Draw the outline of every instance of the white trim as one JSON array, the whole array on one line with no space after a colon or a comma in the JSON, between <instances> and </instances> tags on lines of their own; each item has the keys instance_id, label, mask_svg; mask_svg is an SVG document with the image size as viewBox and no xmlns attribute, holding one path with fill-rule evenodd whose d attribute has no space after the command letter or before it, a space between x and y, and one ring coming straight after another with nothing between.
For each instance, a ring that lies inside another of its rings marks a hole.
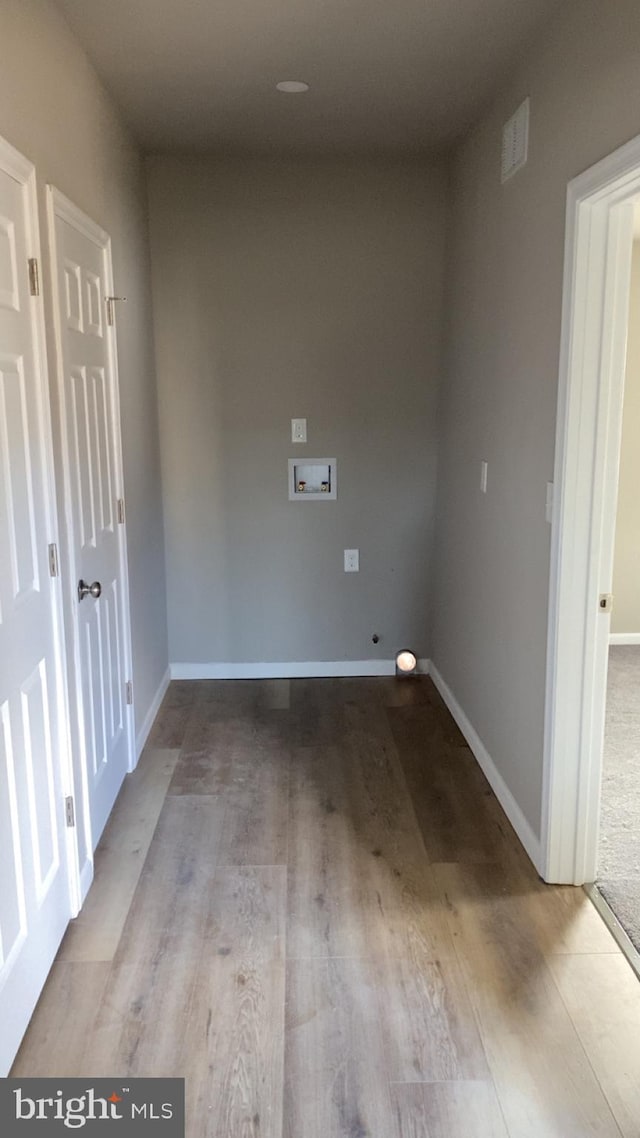
<instances>
[{"instance_id":1,"label":"white trim","mask_svg":"<svg viewBox=\"0 0 640 1138\"><path fill-rule=\"evenodd\" d=\"M567 194L566 237L554 485L555 491L551 549L545 727L541 873L547 881L582 884L596 877L601 771L610 617L598 609L599 594L612 592L613 554L628 315L630 267L633 232L633 202L640 194L640 136L571 182Z\"/></svg>"},{"instance_id":2,"label":"white trim","mask_svg":"<svg viewBox=\"0 0 640 1138\"><path fill-rule=\"evenodd\" d=\"M628 633L611 633L609 637L609 643L611 646L620 645L640 645L640 632L632 632Z\"/></svg>"},{"instance_id":3,"label":"white trim","mask_svg":"<svg viewBox=\"0 0 640 1138\"><path fill-rule=\"evenodd\" d=\"M128 554L126 496L124 481L124 461L123 457L120 394L120 384L117 345L117 329L115 319L111 326L106 320L106 339L113 380L111 404L114 428L113 432L116 466L114 476L116 496L125 502L124 522L116 526L119 536L120 577L123 623L123 642L126 672L130 682L134 682ZM105 278L108 295L113 296L115 292L111 238L105 232L87 218L102 246L105 269ZM134 770L138 760L136 749L134 704L126 705L129 763L129 771Z\"/></svg>"},{"instance_id":4,"label":"white trim","mask_svg":"<svg viewBox=\"0 0 640 1138\"><path fill-rule=\"evenodd\" d=\"M31 187L35 187L35 167L32 162L11 145L6 139L0 136L0 168L22 185L28 187L29 198L32 196ZM32 226L34 219L30 217L29 221ZM38 228L37 223L37 210L36 213L36 233ZM37 242L39 253L39 238ZM32 204L30 200L30 212Z\"/></svg>"},{"instance_id":5,"label":"white trim","mask_svg":"<svg viewBox=\"0 0 640 1138\"><path fill-rule=\"evenodd\" d=\"M171 678L171 672L168 667L153 698L139 730L136 735L136 758L139 760L146 742L163 699L169 686Z\"/></svg>"},{"instance_id":6,"label":"white trim","mask_svg":"<svg viewBox=\"0 0 640 1138\"><path fill-rule=\"evenodd\" d=\"M93 880L94 874L94 864L92 860L87 859L82 869L80 876L80 888L81 906L85 901Z\"/></svg>"},{"instance_id":7,"label":"white trim","mask_svg":"<svg viewBox=\"0 0 640 1138\"><path fill-rule=\"evenodd\" d=\"M55 215L67 223L78 232L92 242L96 247L102 251L110 244L109 234L99 226L72 201L52 184L48 184L47 189L51 198Z\"/></svg>"},{"instance_id":8,"label":"white trim","mask_svg":"<svg viewBox=\"0 0 640 1138\"><path fill-rule=\"evenodd\" d=\"M429 664L429 673L436 687L466 740L473 754L491 786L524 848L536 868L540 868L541 844L482 741L453 693L432 661Z\"/></svg>"},{"instance_id":9,"label":"white trim","mask_svg":"<svg viewBox=\"0 0 640 1138\"><path fill-rule=\"evenodd\" d=\"M383 660L361 660L357 661L285 662L213 663L191 663L175 662L170 665L171 679L188 680L210 679L225 680L285 678L326 678L391 676L395 675L395 661ZM424 675L428 674L430 662L426 659L418 659L418 673Z\"/></svg>"}]
</instances>

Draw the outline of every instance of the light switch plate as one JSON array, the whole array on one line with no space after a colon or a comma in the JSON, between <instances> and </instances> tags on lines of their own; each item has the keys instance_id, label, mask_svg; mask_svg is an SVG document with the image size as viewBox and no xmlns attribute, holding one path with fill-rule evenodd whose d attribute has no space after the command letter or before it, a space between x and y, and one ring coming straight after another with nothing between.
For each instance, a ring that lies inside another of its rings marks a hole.
<instances>
[{"instance_id":1,"label":"light switch plate","mask_svg":"<svg viewBox=\"0 0 640 1138\"><path fill-rule=\"evenodd\" d=\"M293 443L307 443L307 418L291 419L291 438Z\"/></svg>"},{"instance_id":2,"label":"light switch plate","mask_svg":"<svg viewBox=\"0 0 640 1138\"><path fill-rule=\"evenodd\" d=\"M344 550L344 572L359 572L359 550L355 549Z\"/></svg>"}]
</instances>

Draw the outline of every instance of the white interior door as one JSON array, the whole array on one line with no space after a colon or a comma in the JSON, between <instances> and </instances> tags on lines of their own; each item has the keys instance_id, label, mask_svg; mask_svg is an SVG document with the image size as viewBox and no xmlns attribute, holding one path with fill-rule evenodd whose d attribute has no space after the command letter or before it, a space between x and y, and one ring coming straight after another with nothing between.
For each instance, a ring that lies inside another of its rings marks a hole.
<instances>
[{"instance_id":1,"label":"white interior door","mask_svg":"<svg viewBox=\"0 0 640 1138\"><path fill-rule=\"evenodd\" d=\"M131 700L130 640L115 334L107 301L113 290L109 236L52 187L49 194L59 365L59 385L67 531L65 558L75 639L74 650L87 802L94 848L98 841L127 771L133 768L135 757Z\"/></svg>"},{"instance_id":2,"label":"white interior door","mask_svg":"<svg viewBox=\"0 0 640 1138\"><path fill-rule=\"evenodd\" d=\"M50 574L49 548L56 540L51 433L41 303L30 291L29 258L39 258L34 168L4 142L0 141L0 1075L6 1077L72 912L70 872L73 833L65 825L65 795L70 793L64 706L60 582Z\"/></svg>"}]
</instances>

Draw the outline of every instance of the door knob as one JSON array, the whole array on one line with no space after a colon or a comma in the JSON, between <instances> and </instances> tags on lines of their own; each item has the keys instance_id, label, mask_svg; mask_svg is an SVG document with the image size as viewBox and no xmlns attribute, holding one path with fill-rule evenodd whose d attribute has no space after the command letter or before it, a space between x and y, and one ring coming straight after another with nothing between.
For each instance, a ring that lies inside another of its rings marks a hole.
<instances>
[{"instance_id":1,"label":"door knob","mask_svg":"<svg viewBox=\"0 0 640 1138\"><path fill-rule=\"evenodd\" d=\"M101 584L99 581L95 581L90 585L86 583L83 579L80 579L78 586L78 598L81 602L85 596L90 595L95 599L99 598L101 594Z\"/></svg>"}]
</instances>

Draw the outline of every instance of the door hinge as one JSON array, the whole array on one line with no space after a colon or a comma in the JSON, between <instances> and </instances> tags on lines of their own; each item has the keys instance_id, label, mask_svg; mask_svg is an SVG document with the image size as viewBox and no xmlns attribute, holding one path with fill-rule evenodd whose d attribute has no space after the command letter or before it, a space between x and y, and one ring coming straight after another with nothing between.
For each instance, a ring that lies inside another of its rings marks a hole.
<instances>
[{"instance_id":1,"label":"door hinge","mask_svg":"<svg viewBox=\"0 0 640 1138\"><path fill-rule=\"evenodd\" d=\"M112 327L115 323L115 301L126 302L127 297L121 296L109 296L104 299L107 307L107 324Z\"/></svg>"},{"instance_id":2,"label":"door hinge","mask_svg":"<svg viewBox=\"0 0 640 1138\"><path fill-rule=\"evenodd\" d=\"M65 807L66 825L70 828L75 826L75 813L73 796L67 796L65 799Z\"/></svg>"},{"instance_id":3,"label":"door hinge","mask_svg":"<svg viewBox=\"0 0 640 1138\"><path fill-rule=\"evenodd\" d=\"M126 692L126 702L129 706L133 704L133 686L131 681L127 681L125 686Z\"/></svg>"},{"instance_id":4,"label":"door hinge","mask_svg":"<svg viewBox=\"0 0 640 1138\"><path fill-rule=\"evenodd\" d=\"M118 524L124 524L125 520L125 506L123 497L117 500L117 518Z\"/></svg>"},{"instance_id":5,"label":"door hinge","mask_svg":"<svg viewBox=\"0 0 640 1138\"><path fill-rule=\"evenodd\" d=\"M28 258L29 285L31 296L39 296L40 294L39 267L38 260L35 258Z\"/></svg>"},{"instance_id":6,"label":"door hinge","mask_svg":"<svg viewBox=\"0 0 640 1138\"><path fill-rule=\"evenodd\" d=\"M55 579L59 574L58 555L56 543L51 543L48 547L49 568L50 576Z\"/></svg>"},{"instance_id":7,"label":"door hinge","mask_svg":"<svg viewBox=\"0 0 640 1138\"><path fill-rule=\"evenodd\" d=\"M599 601L599 609L601 612L610 613L613 608L613 601L614 599L613 594L600 594Z\"/></svg>"}]
</instances>

